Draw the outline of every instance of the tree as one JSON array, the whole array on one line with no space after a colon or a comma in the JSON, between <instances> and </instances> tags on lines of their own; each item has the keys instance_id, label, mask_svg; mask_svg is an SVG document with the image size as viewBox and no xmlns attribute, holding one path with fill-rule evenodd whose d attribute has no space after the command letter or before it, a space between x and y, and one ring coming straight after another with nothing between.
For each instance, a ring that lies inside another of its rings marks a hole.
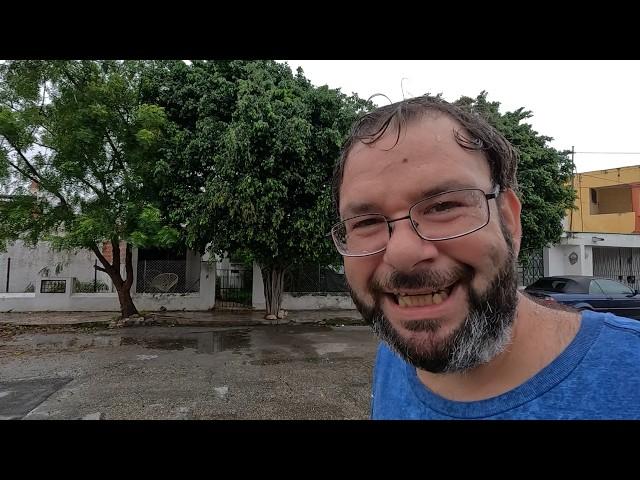
<instances>
[{"instance_id":1,"label":"tree","mask_svg":"<svg viewBox=\"0 0 640 480\"><path fill-rule=\"evenodd\" d=\"M522 227L523 231L520 258L523 263L527 263L532 253L558 241L562 233L562 222L567 210L574 208L576 194L571 182L574 165L569 155L570 151L559 151L546 144L553 138L538 134L525 120L532 117L532 113L522 108L502 114L499 111L500 102L487 102L487 92L482 91L475 99L468 97L461 97L455 103L484 117L510 141L519 152L519 160L517 174L519 189L519 196L522 202Z\"/></svg>"},{"instance_id":2,"label":"tree","mask_svg":"<svg viewBox=\"0 0 640 480\"><path fill-rule=\"evenodd\" d=\"M259 265L262 270L267 314L277 314L281 306L284 274L293 265L309 262L337 263L337 256L327 234L333 221L330 190L332 171L343 141L358 113L371 105L355 96L349 96L327 87L313 87L300 70L294 75L288 66L271 61L227 61L223 62L194 62L190 65L166 64L159 66L155 94L175 127L173 134L174 144L164 157L169 169L180 172L179 178L185 180L171 185L165 198L174 220L185 223L190 246L209 244L215 253L237 253Z\"/></svg>"},{"instance_id":3,"label":"tree","mask_svg":"<svg viewBox=\"0 0 640 480\"><path fill-rule=\"evenodd\" d=\"M132 246L168 246L176 241L179 233L163 220L156 199L157 188L153 180L157 173L154 161L163 142L166 117L162 107L142 102L146 62L122 61L9 61L0 65L0 180L13 181L12 194L4 196L0 206L0 248L5 247L7 241L21 240L32 245L41 240L48 240L57 249L90 248L103 265L97 269L107 273L116 288L123 318L138 313L129 293L133 282ZM102 253L100 247L105 241L111 243L113 254L111 262ZM121 269L120 241L126 242L123 277ZM30 184L38 187L36 196L27 190Z\"/></svg>"}]
</instances>

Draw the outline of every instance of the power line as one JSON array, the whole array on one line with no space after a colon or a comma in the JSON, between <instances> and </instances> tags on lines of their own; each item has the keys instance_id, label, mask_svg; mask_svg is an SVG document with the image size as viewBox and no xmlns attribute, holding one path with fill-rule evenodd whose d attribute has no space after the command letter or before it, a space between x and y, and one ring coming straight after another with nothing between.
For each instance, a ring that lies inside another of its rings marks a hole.
<instances>
[{"instance_id":1,"label":"power line","mask_svg":"<svg viewBox=\"0 0 640 480\"><path fill-rule=\"evenodd\" d=\"M600 154L615 155L619 154L626 155L640 155L640 152L607 152L587 151L579 152L581 151L576 151L572 153L579 154Z\"/></svg>"},{"instance_id":2,"label":"power line","mask_svg":"<svg viewBox=\"0 0 640 480\"><path fill-rule=\"evenodd\" d=\"M587 177L613 182L617 184L622 184L620 185L628 184L628 182L626 183L621 182L613 179L601 177L596 176L584 173L580 173L577 175L581 175Z\"/></svg>"}]
</instances>

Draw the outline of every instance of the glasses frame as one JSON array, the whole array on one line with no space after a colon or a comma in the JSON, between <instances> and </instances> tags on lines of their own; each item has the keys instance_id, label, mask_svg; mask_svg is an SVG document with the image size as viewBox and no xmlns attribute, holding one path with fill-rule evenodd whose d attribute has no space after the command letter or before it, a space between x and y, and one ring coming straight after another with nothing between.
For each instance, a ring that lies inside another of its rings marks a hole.
<instances>
[{"instance_id":1,"label":"glasses frame","mask_svg":"<svg viewBox=\"0 0 640 480\"><path fill-rule=\"evenodd\" d=\"M393 219L389 219L384 215L377 213L372 213L353 216L348 218L333 225L329 234L332 238L337 249L340 254L345 257L362 257L374 255L386 250L389 241L393 230L392 224L399 221L409 219L412 227L416 234L424 240L431 241L443 241L462 237L475 232L483 228L490 223L491 215L489 204L489 200L496 199L502 191L499 186L495 186L491 193L487 193L483 190L479 188L469 188L450 190L438 193L424 198L415 203L409 208L408 215ZM487 219L484 224L466 232L452 236L432 238L421 234L418 230L411 214L415 207L425 201L443 195L462 191L476 191L482 193L486 203L487 215ZM340 247L336 235L336 229L341 226L347 221L362 217L370 216L373 215L378 215L386 221L389 231L389 237L385 246L378 250L371 252L358 254L344 253Z\"/></svg>"}]
</instances>

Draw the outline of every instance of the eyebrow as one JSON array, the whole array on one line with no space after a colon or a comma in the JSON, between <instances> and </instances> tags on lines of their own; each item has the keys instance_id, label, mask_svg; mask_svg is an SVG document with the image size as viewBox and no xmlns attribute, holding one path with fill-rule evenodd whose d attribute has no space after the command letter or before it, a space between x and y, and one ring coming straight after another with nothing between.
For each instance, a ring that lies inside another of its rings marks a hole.
<instances>
[{"instance_id":1,"label":"eyebrow","mask_svg":"<svg viewBox=\"0 0 640 480\"><path fill-rule=\"evenodd\" d=\"M438 185L434 186L422 191L418 196L412 199L417 202L421 200L447 191L473 188L482 189L481 187L467 183L465 183L455 180L451 180ZM345 208L343 218L348 218L359 215L366 214L380 213L383 209L377 203L371 202L350 202Z\"/></svg>"},{"instance_id":2,"label":"eyebrow","mask_svg":"<svg viewBox=\"0 0 640 480\"><path fill-rule=\"evenodd\" d=\"M381 209L378 204L366 202L352 202L345 207L344 216L346 218L358 215L370 213L377 213L381 211Z\"/></svg>"},{"instance_id":3,"label":"eyebrow","mask_svg":"<svg viewBox=\"0 0 640 480\"><path fill-rule=\"evenodd\" d=\"M419 196L415 198L416 201L439 194L445 192L453 190L470 189L478 189L485 190L479 186L475 185L470 185L469 183L453 180L434 186L422 191Z\"/></svg>"}]
</instances>

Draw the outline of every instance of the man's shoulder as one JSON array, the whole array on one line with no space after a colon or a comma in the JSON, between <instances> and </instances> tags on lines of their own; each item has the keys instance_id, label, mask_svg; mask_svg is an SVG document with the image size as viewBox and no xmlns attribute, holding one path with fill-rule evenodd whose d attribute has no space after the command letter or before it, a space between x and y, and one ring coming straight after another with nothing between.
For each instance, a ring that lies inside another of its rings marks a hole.
<instances>
[{"instance_id":1,"label":"man's shoulder","mask_svg":"<svg viewBox=\"0 0 640 480\"><path fill-rule=\"evenodd\" d=\"M592 322L602 322L602 334L606 336L614 336L618 338L625 338L629 341L634 342L640 341L640 321L624 317L617 316L611 313L585 311L583 314L583 321Z\"/></svg>"}]
</instances>

